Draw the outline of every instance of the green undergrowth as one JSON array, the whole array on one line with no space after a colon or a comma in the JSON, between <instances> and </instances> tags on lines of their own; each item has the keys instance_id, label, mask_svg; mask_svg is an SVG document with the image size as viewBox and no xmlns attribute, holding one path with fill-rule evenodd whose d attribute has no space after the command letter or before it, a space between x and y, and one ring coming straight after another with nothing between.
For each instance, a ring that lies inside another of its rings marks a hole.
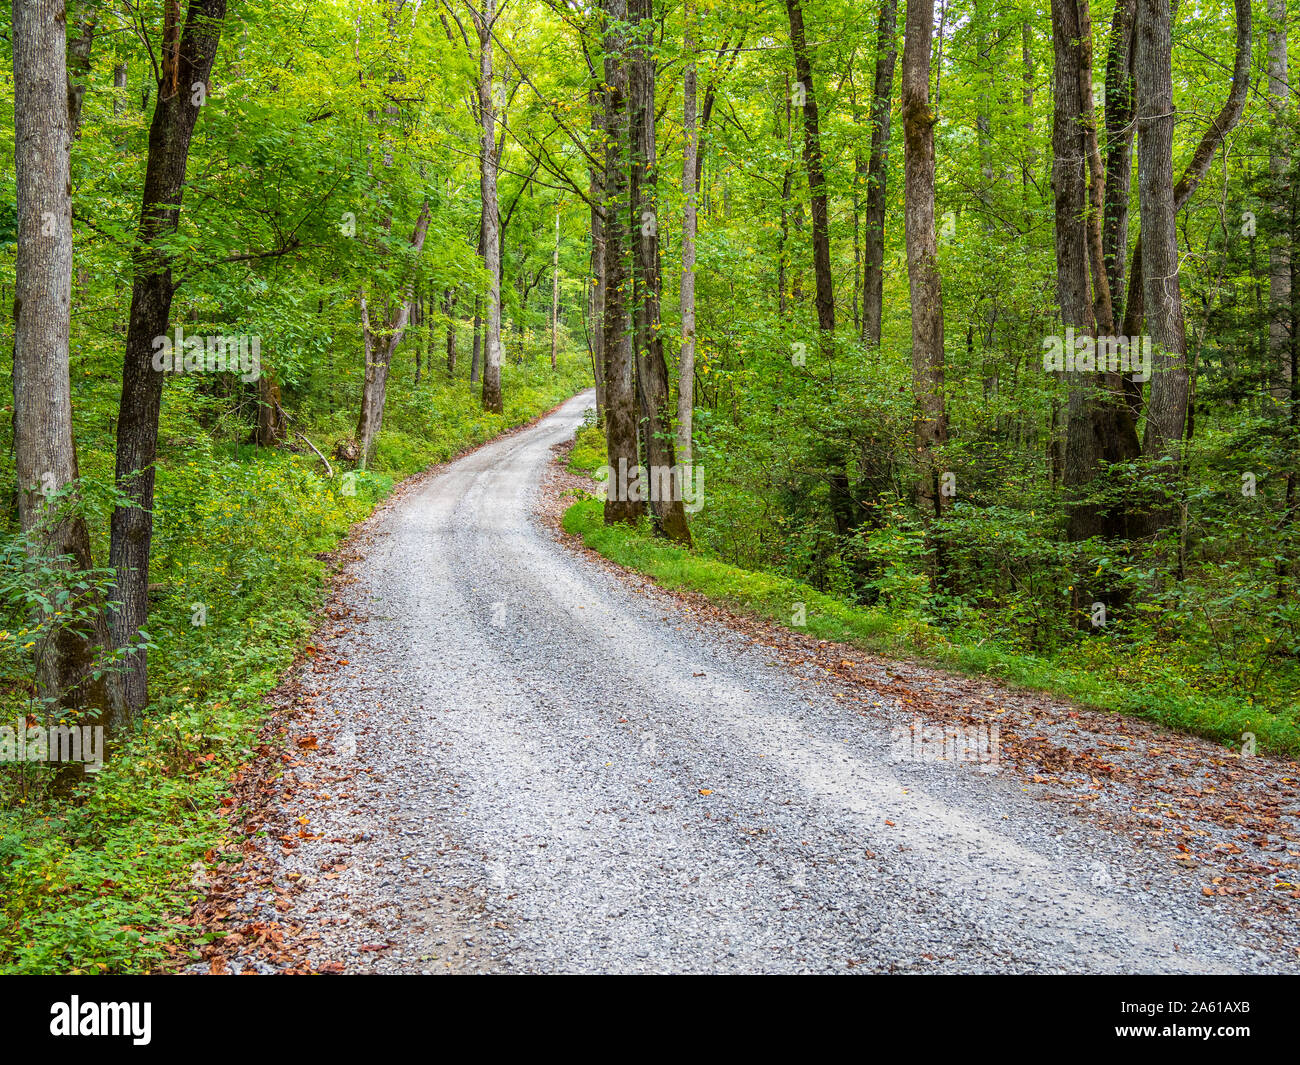
<instances>
[{"instance_id":1,"label":"green undergrowth","mask_svg":"<svg viewBox=\"0 0 1300 1065\"><path fill-rule=\"evenodd\" d=\"M435 380L390 405L372 471L329 477L313 454L219 444L187 424L189 412L173 396L162 429L188 444L170 450L159 464L150 615L150 704L103 770L72 788L55 791L49 769L41 765L0 765L0 973L134 973L154 970L170 957L184 960L195 946L178 917L195 901L194 865L238 858L238 846L226 836L222 802L235 769L249 761L265 711L265 698L307 640L327 583L328 553L405 477L530 420L591 384L584 355L569 353L554 374L547 365L503 367L504 416L484 415L468 381ZM22 618L8 617L0 644L0 724L13 724L33 708L26 650L15 636ZM111 452L83 447L83 469L111 469ZM306 432L327 455L333 437L327 419ZM91 502L91 527L107 528L107 509L98 514Z\"/></svg>"},{"instance_id":2,"label":"green undergrowth","mask_svg":"<svg viewBox=\"0 0 1300 1065\"><path fill-rule=\"evenodd\" d=\"M563 527L610 561L653 578L666 589L698 592L733 609L820 639L846 643L883 656L928 662L962 673L988 676L1018 687L1047 692L1099 710L1133 715L1239 748L1246 733L1254 734L1258 748L1289 757L1300 755L1300 723L1295 706L1264 706L1242 696L1199 690L1188 681L1175 658L1164 659L1152 645L1102 637L1088 639L1053 659L1010 650L980 633L977 622L964 629L942 628L918 612L856 605L819 591L810 585L776 573L741 568L711 556L707 546L687 549L655 537L648 526L604 525L602 502L584 497L566 509ZM580 430L569 462L573 472L588 473L604 463L599 429L588 425Z\"/></svg>"}]
</instances>

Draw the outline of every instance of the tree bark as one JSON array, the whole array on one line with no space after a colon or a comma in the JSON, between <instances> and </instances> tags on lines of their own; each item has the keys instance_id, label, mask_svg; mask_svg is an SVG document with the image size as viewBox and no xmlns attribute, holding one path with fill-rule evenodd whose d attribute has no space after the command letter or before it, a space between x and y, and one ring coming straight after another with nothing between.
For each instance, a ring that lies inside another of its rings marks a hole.
<instances>
[{"instance_id":1,"label":"tree bark","mask_svg":"<svg viewBox=\"0 0 1300 1065\"><path fill-rule=\"evenodd\" d=\"M557 337L559 305L559 262L560 240L560 217L557 211L555 222L555 241L552 262L552 275L553 285L550 328L551 338L551 369L556 370L557 354Z\"/></svg>"},{"instance_id":2,"label":"tree bark","mask_svg":"<svg viewBox=\"0 0 1300 1065\"><path fill-rule=\"evenodd\" d=\"M596 390L596 406L597 424L604 425L607 406L605 375L604 332L605 286L604 171L594 160L589 169L589 187L591 246L590 252L592 279L589 295L589 347ZM599 146L604 139L601 91L593 87L589 92L589 102L592 115L592 143Z\"/></svg>"},{"instance_id":3,"label":"tree bark","mask_svg":"<svg viewBox=\"0 0 1300 1065\"><path fill-rule=\"evenodd\" d=\"M1143 230L1135 247L1125 324L1139 326L1145 315L1155 351L1143 451L1152 459L1179 455L1187 416L1190 387L1178 270L1176 215L1197 189L1222 141L1240 118L1248 91L1251 50L1251 0L1234 0L1237 36L1232 88L1224 105L1202 137L1178 185L1172 183L1173 114L1169 0L1138 0L1135 52L1139 149L1139 198ZM1133 289L1141 263L1141 298ZM1149 212L1157 228L1154 237L1147 221ZM1147 150L1143 151L1143 135L1147 137Z\"/></svg>"},{"instance_id":4,"label":"tree bark","mask_svg":"<svg viewBox=\"0 0 1300 1065\"><path fill-rule=\"evenodd\" d=\"M689 545L690 537L675 462L669 381L661 329L661 279L658 235L657 156L655 121L655 61L652 28L653 0L631 0L629 11L636 36L630 71L630 126L632 153L630 190L634 225L640 224L634 242L634 282L638 404L644 428L644 452L654 490L649 501L655 532L669 539ZM666 478L671 492L661 491Z\"/></svg>"},{"instance_id":5,"label":"tree bark","mask_svg":"<svg viewBox=\"0 0 1300 1065\"><path fill-rule=\"evenodd\" d=\"M815 301L822 347L828 357L833 354L833 342L835 327L835 312L829 234L829 210L819 126L819 114L810 56L806 40L801 0L786 0L798 86L802 86L804 139L803 156L808 176L812 221L813 260L816 289Z\"/></svg>"},{"instance_id":6,"label":"tree bark","mask_svg":"<svg viewBox=\"0 0 1300 1065\"><path fill-rule=\"evenodd\" d=\"M1291 295L1291 245L1293 236L1286 225L1290 211L1275 207L1276 228L1270 240L1269 291L1269 344L1274 370L1274 397L1283 402L1289 401L1294 371L1294 339L1295 325ZM1287 128L1286 121L1290 91L1287 80L1287 56L1288 36L1286 0L1267 0L1270 23L1268 35L1268 88L1272 113L1282 118L1275 128L1280 131ZM1275 196L1282 200L1291 164L1289 144L1283 143L1271 152L1269 166Z\"/></svg>"},{"instance_id":7,"label":"tree bark","mask_svg":"<svg viewBox=\"0 0 1300 1065\"><path fill-rule=\"evenodd\" d=\"M604 0L605 30L605 136L606 164L604 186L605 291L604 334L607 462L615 472L608 487L604 510L605 523L635 523L644 512L643 500L630 498L632 493L618 491L621 471L630 479L639 465L638 459L633 345L625 289L628 281L626 259L628 195L627 149L628 135L628 73L626 63L628 6L626 0Z\"/></svg>"},{"instance_id":8,"label":"tree bark","mask_svg":"<svg viewBox=\"0 0 1300 1065\"><path fill-rule=\"evenodd\" d=\"M263 366L257 381L258 397L258 410L257 423L254 435L255 443L260 447L276 447L284 441L288 434L287 422L281 403L281 390L273 372L269 367Z\"/></svg>"},{"instance_id":9,"label":"tree bark","mask_svg":"<svg viewBox=\"0 0 1300 1065\"><path fill-rule=\"evenodd\" d=\"M119 604L109 617L113 644L120 649L131 643L148 617L147 597L159 412L164 374L153 368L154 338L167 332L175 285L171 271L172 257L154 244L178 228L190 143L200 110L192 101L192 85L208 82L226 12L226 0L190 0L183 31L175 48L165 53L149 137L140 222L135 247L133 288L123 369L123 382L117 432L116 485L128 501L115 507L111 523L110 562L116 574L115 601ZM147 703L147 654L139 649L125 657L120 716L124 720Z\"/></svg>"},{"instance_id":10,"label":"tree bark","mask_svg":"<svg viewBox=\"0 0 1300 1065\"><path fill-rule=\"evenodd\" d=\"M454 377L456 364L456 323L455 319L456 301L456 291L448 286L445 296L445 311L447 318L445 345L447 372L449 377Z\"/></svg>"},{"instance_id":11,"label":"tree bark","mask_svg":"<svg viewBox=\"0 0 1300 1065\"><path fill-rule=\"evenodd\" d=\"M689 467L693 460L693 427L696 326L695 281L697 214L697 189L695 175L698 151L696 29L697 8L694 0L685 0L683 51L687 61L684 73L682 190L684 210L683 217L679 306L681 322L681 345L679 361L677 418L677 457L683 467Z\"/></svg>"},{"instance_id":12,"label":"tree bark","mask_svg":"<svg viewBox=\"0 0 1300 1065\"><path fill-rule=\"evenodd\" d=\"M67 102L70 136L74 139L79 135L85 91L90 73L90 58L99 14L90 3L82 3L77 6L76 14L67 19L75 28L76 36L67 41Z\"/></svg>"},{"instance_id":13,"label":"tree bark","mask_svg":"<svg viewBox=\"0 0 1300 1065\"><path fill-rule=\"evenodd\" d=\"M1114 291L1126 251L1132 108L1130 56L1134 0L1120 0L1113 17L1107 75L1107 160L1103 166L1097 139L1093 92L1092 29L1087 0L1053 0L1055 68L1054 173L1058 276L1062 322L1080 335L1111 337L1115 332ZM1071 372L1062 481L1073 488L1094 480L1103 462L1120 462L1136 457L1138 450L1134 419L1124 399L1124 375L1101 367ZM1101 534L1124 535L1127 529L1125 508L1104 509L1087 502L1073 502L1069 510L1068 537L1076 542ZM1091 284L1091 304L1085 304Z\"/></svg>"},{"instance_id":14,"label":"tree bark","mask_svg":"<svg viewBox=\"0 0 1300 1065\"><path fill-rule=\"evenodd\" d=\"M1138 155L1144 304L1153 346L1153 370L1143 450L1150 459L1179 456L1188 398L1184 321L1180 289L1172 151L1175 120L1172 87L1171 28L1169 0L1137 0L1135 66L1137 90Z\"/></svg>"},{"instance_id":15,"label":"tree bark","mask_svg":"<svg viewBox=\"0 0 1300 1065\"><path fill-rule=\"evenodd\" d=\"M484 410L500 414L503 410L501 387L501 262L497 186L497 151L495 139L495 101L493 97L493 48L491 35L496 16L496 0L484 0L483 10L475 18L480 42L480 61L478 91L482 127L480 184L483 209L483 242L485 267L491 279L486 310L486 331L483 367L482 403Z\"/></svg>"},{"instance_id":16,"label":"tree bark","mask_svg":"<svg viewBox=\"0 0 1300 1065\"><path fill-rule=\"evenodd\" d=\"M897 0L882 0L876 38L876 59L873 91L871 148L867 171L867 192L864 216L862 340L871 345L880 344L883 312L883 277L888 155L891 127L891 101L897 53Z\"/></svg>"},{"instance_id":17,"label":"tree bark","mask_svg":"<svg viewBox=\"0 0 1300 1065\"><path fill-rule=\"evenodd\" d=\"M939 489L935 449L947 441L947 422L944 400L944 329L941 279L938 266L935 224L935 194L934 115L930 107L929 89L933 24L933 0L907 0L902 75L902 111L904 136L905 228L912 322L912 354L917 470L916 494L918 507L927 522L941 513L944 498Z\"/></svg>"},{"instance_id":18,"label":"tree bark","mask_svg":"<svg viewBox=\"0 0 1300 1065\"><path fill-rule=\"evenodd\" d=\"M1106 169L1102 231L1102 248L1111 299L1113 320L1123 320L1125 309L1125 267L1128 251L1129 207L1131 185L1135 90L1133 76L1134 24L1137 0L1117 0L1113 14L1105 79Z\"/></svg>"},{"instance_id":19,"label":"tree bark","mask_svg":"<svg viewBox=\"0 0 1300 1065\"><path fill-rule=\"evenodd\" d=\"M12 27L14 76L17 242L14 296L13 414L14 454L20 527L30 538L28 552L61 568L84 570L91 568L90 538L84 520L72 510L77 500L71 496L54 508L46 497L79 480L79 471L73 431L69 360L71 287L73 260L70 174L71 100L66 68L63 0L14 0ZM35 675L40 696L65 706L89 701L103 706L103 686L90 684L90 674L97 659L96 644L105 642L106 631L80 632L63 625L39 649Z\"/></svg>"},{"instance_id":20,"label":"tree bark","mask_svg":"<svg viewBox=\"0 0 1300 1065\"><path fill-rule=\"evenodd\" d=\"M377 336L373 330L364 291L361 296L363 343L366 360L357 432L360 468L366 468L372 460L375 441L381 428L386 400L386 389L393 356L405 333L414 296L414 279L408 281L402 295L395 304L382 332ZM410 242L414 259L421 255L430 219L430 206L427 199L422 205Z\"/></svg>"}]
</instances>

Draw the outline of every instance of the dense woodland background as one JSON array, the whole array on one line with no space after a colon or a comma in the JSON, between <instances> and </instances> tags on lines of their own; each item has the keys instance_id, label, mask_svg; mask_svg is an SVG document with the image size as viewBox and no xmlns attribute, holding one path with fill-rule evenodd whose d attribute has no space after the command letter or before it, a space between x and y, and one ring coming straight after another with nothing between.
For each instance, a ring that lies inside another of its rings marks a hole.
<instances>
[{"instance_id":1,"label":"dense woodland background","mask_svg":"<svg viewBox=\"0 0 1300 1065\"><path fill-rule=\"evenodd\" d=\"M803 602L811 631L832 614L893 650L950 659L1241 744L1245 731L1276 751L1299 751L1300 619L1296 517L1300 427L1296 372L1297 117L1288 59L1294 3L1089 0L480 1L72 3L15 0L0 45L0 274L14 401L0 456L9 485L0 657L7 717L104 722L113 740L113 764L91 782L35 766L0 766L0 964L18 969L146 967L175 933L159 915L177 903L177 872L223 843L207 811L251 749L262 698L307 636L330 549L394 482L596 384L598 416L580 435L576 463L703 467L704 509L616 498L578 503L574 521L611 523L624 543L692 545L697 563L738 567L720 593L790 620ZM156 336L258 337L261 375L153 370ZM1151 338L1152 380L1118 372L1044 370L1045 341L1076 336Z\"/></svg>"}]
</instances>

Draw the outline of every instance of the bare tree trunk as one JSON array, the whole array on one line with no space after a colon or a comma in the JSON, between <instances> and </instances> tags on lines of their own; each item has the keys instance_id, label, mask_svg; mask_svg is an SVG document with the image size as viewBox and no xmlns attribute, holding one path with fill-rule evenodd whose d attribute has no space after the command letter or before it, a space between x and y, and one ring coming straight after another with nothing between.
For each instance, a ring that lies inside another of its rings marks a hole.
<instances>
[{"instance_id":1,"label":"bare tree trunk","mask_svg":"<svg viewBox=\"0 0 1300 1065\"><path fill-rule=\"evenodd\" d=\"M1183 312L1180 289L1172 152L1175 119L1172 89L1170 0L1138 0L1135 57L1143 283L1145 310L1153 345L1153 370L1143 450L1151 460L1179 454L1187 408L1188 383Z\"/></svg>"},{"instance_id":2,"label":"bare tree trunk","mask_svg":"<svg viewBox=\"0 0 1300 1065\"><path fill-rule=\"evenodd\" d=\"M605 277L604 340L606 391L606 433L608 465L614 470L603 511L605 523L635 523L644 511L643 500L631 498L633 493L619 490L624 475L630 480L639 466L638 457L632 338L625 291L627 280L626 258L628 194L627 151L628 138L626 40L627 0L604 0L606 109L604 122L606 151L604 190Z\"/></svg>"},{"instance_id":3,"label":"bare tree trunk","mask_svg":"<svg viewBox=\"0 0 1300 1065\"><path fill-rule=\"evenodd\" d=\"M285 440L288 434L287 421L281 405L281 391L273 371L268 367L262 366L257 382L258 396L258 408L257 421L254 438L258 447L276 447Z\"/></svg>"},{"instance_id":4,"label":"bare tree trunk","mask_svg":"<svg viewBox=\"0 0 1300 1065\"><path fill-rule=\"evenodd\" d=\"M1093 262L1093 231L1100 251L1100 226L1086 208L1091 190L1086 172L1093 155L1088 126L1093 117L1091 79L1091 22L1086 9L1087 0L1051 0L1054 52L1053 181L1058 300L1062 322L1070 334L1087 337L1097 334L1096 273L1100 261ZM1068 487L1087 483L1095 476L1101 450L1096 395L1096 371L1071 371L1063 481ZM1070 528L1072 540L1095 534L1098 515L1093 507L1075 507L1071 509ZM1094 287L1090 292L1090 263ZM1100 286L1109 295L1108 283Z\"/></svg>"},{"instance_id":5,"label":"bare tree trunk","mask_svg":"<svg viewBox=\"0 0 1300 1065\"><path fill-rule=\"evenodd\" d=\"M472 355L470 378L471 385L479 381L482 357L483 322L482 317L482 298L476 296L473 323L473 332Z\"/></svg>"},{"instance_id":6,"label":"bare tree trunk","mask_svg":"<svg viewBox=\"0 0 1300 1065\"><path fill-rule=\"evenodd\" d=\"M1135 130L1133 66L1134 28L1137 0L1118 0L1115 6L1110 34L1105 84L1106 168L1102 246L1112 304L1112 314L1115 321L1123 320L1125 311L1125 267L1127 255L1133 143Z\"/></svg>"},{"instance_id":7,"label":"bare tree trunk","mask_svg":"<svg viewBox=\"0 0 1300 1065\"><path fill-rule=\"evenodd\" d=\"M373 331L364 292L361 297L363 338L366 362L357 432L360 468L366 468L372 459L375 441L381 429L386 399L386 389L393 356L403 337L407 326L414 294L414 279L408 281L402 294L393 307L382 334L377 336ZM430 219L430 206L427 199L422 205L410 242L415 259L421 254Z\"/></svg>"},{"instance_id":8,"label":"bare tree trunk","mask_svg":"<svg viewBox=\"0 0 1300 1065\"><path fill-rule=\"evenodd\" d=\"M560 217L557 211L555 222L555 241L552 265L553 285L550 330L551 336L551 369L556 370L557 350L557 337L559 305L559 262L560 240Z\"/></svg>"},{"instance_id":9,"label":"bare tree trunk","mask_svg":"<svg viewBox=\"0 0 1300 1065\"><path fill-rule=\"evenodd\" d=\"M804 142L803 155L808 175L812 220L813 259L816 290L815 298L821 342L824 354L830 357L833 353L835 314L829 235L829 209L820 136L818 107L810 58L806 41L801 0L786 0L796 70L797 88L804 101L803 108Z\"/></svg>"},{"instance_id":10,"label":"bare tree trunk","mask_svg":"<svg viewBox=\"0 0 1300 1065\"><path fill-rule=\"evenodd\" d=\"M118 63L114 69L114 87L113 110L115 115L120 114L125 110L128 85L128 68L126 63Z\"/></svg>"},{"instance_id":11,"label":"bare tree trunk","mask_svg":"<svg viewBox=\"0 0 1300 1065\"><path fill-rule=\"evenodd\" d=\"M883 312L883 275L888 155L891 127L891 101L897 53L897 0L882 0L876 38L876 60L873 92L871 149L867 173L867 194L864 214L863 295L862 339L871 346L880 344Z\"/></svg>"},{"instance_id":12,"label":"bare tree trunk","mask_svg":"<svg viewBox=\"0 0 1300 1065\"><path fill-rule=\"evenodd\" d=\"M483 239L485 266L491 280L486 309L486 333L483 372L482 403L484 410L502 414L501 373L502 354L501 337L501 265L497 183L497 151L495 139L495 101L493 97L493 48L491 35L496 17L496 0L484 0L483 9L476 19L480 44L480 60L478 90L482 127L481 154L481 194L483 209Z\"/></svg>"},{"instance_id":13,"label":"bare tree trunk","mask_svg":"<svg viewBox=\"0 0 1300 1065\"><path fill-rule=\"evenodd\" d=\"M1033 111L1035 79L1036 74L1033 50L1032 14L1026 14L1022 27L1021 51L1022 55L1022 104L1025 116L1024 125L1027 144L1021 165L1021 180L1024 206L1026 213L1024 227L1027 232L1033 224L1029 204L1030 193L1033 186L1033 173L1037 160L1037 154L1032 145L1035 126Z\"/></svg>"},{"instance_id":14,"label":"bare tree trunk","mask_svg":"<svg viewBox=\"0 0 1300 1065\"><path fill-rule=\"evenodd\" d=\"M695 34L697 14L695 0L685 0L683 52L687 60L684 73L682 190L684 207L681 256L682 268L679 295L681 326L681 346L679 362L677 420L677 458L684 468L693 462L693 428L696 312L695 305L695 279L697 214L697 190L695 175L698 150L697 95L697 71Z\"/></svg>"},{"instance_id":15,"label":"bare tree trunk","mask_svg":"<svg viewBox=\"0 0 1300 1065\"><path fill-rule=\"evenodd\" d=\"M917 505L927 521L940 514L944 498L939 489L939 472L934 451L947 441L947 421L944 402L944 330L941 277L938 269L934 198L935 194L934 115L930 108L929 89L933 24L933 0L907 0L902 75L902 107L904 138L905 226L912 320L913 395L916 406L915 443L917 458Z\"/></svg>"},{"instance_id":16,"label":"bare tree trunk","mask_svg":"<svg viewBox=\"0 0 1300 1065\"><path fill-rule=\"evenodd\" d=\"M653 0L631 0L629 11L637 35L630 70L630 127L632 155L630 191L634 223L639 220L639 235L634 242L634 282L638 397L640 414L644 424L645 454L651 477L651 486L659 486L649 501L655 529L662 536L684 544L691 542L683 502L676 477L669 380L661 329L661 282L658 234L657 163L655 119L655 59L652 33L648 32L653 12ZM669 478L669 493L662 492L663 477Z\"/></svg>"},{"instance_id":17,"label":"bare tree trunk","mask_svg":"<svg viewBox=\"0 0 1300 1065\"><path fill-rule=\"evenodd\" d=\"M1173 114L1169 0L1138 0L1135 52L1139 154L1139 197L1143 230L1134 254L1135 267L1141 255L1142 299L1138 302L1130 285L1126 322L1142 320L1136 315L1145 314L1154 346L1153 369L1143 449L1150 458L1179 457L1186 422L1190 387L1178 270L1176 215L1200 184L1220 144L1240 118L1249 86L1251 31L1251 0L1234 0L1237 40L1232 87L1226 103L1202 137L1185 172L1175 187L1172 182ZM1147 221L1149 212L1156 228L1153 232Z\"/></svg>"},{"instance_id":18,"label":"bare tree trunk","mask_svg":"<svg viewBox=\"0 0 1300 1065\"><path fill-rule=\"evenodd\" d=\"M70 136L75 139L79 134L85 90L90 73L90 59L97 23L98 13L92 4L84 2L77 5L76 14L67 19L76 29L76 36L69 39L67 45L67 102Z\"/></svg>"},{"instance_id":19,"label":"bare tree trunk","mask_svg":"<svg viewBox=\"0 0 1300 1065\"><path fill-rule=\"evenodd\" d=\"M589 292L589 347L596 390L596 405L597 423L603 425L607 406L605 376L604 330L605 287L604 280L605 259L604 200L604 170L593 163L589 171L592 283ZM592 115L592 141L597 144L603 141L602 104L600 91L593 87L589 92L589 102Z\"/></svg>"},{"instance_id":20,"label":"bare tree trunk","mask_svg":"<svg viewBox=\"0 0 1300 1065\"><path fill-rule=\"evenodd\" d=\"M1291 302L1291 245L1293 236L1284 224L1290 212L1279 208L1275 213L1280 224L1272 235L1270 247L1269 298L1269 345L1274 367L1274 396L1285 403L1290 397L1290 382L1294 379L1293 354L1293 335L1295 327ZM1288 38L1286 0L1269 0L1268 65L1269 97L1273 113L1286 117L1288 110L1287 54ZM1290 166L1290 144L1273 150L1270 156L1270 173L1276 195L1285 189ZM1278 131L1286 128L1285 118L1277 124Z\"/></svg>"},{"instance_id":21,"label":"bare tree trunk","mask_svg":"<svg viewBox=\"0 0 1300 1065\"><path fill-rule=\"evenodd\" d=\"M456 291L448 286L445 296L445 311L447 319L445 342L447 372L449 377L453 377L455 373L456 359L456 323L455 319L456 301Z\"/></svg>"},{"instance_id":22,"label":"bare tree trunk","mask_svg":"<svg viewBox=\"0 0 1300 1065\"><path fill-rule=\"evenodd\" d=\"M154 338L166 333L175 289L169 253L154 246L158 240L177 231L190 143L200 108L194 104L193 86L208 82L225 16L226 0L190 0L183 31L176 46L165 52L149 138L140 223L136 243L133 287L123 371L123 382L117 433L116 485L128 501L115 507L111 524L110 561L116 573L115 601L119 604L109 620L115 647L127 647L146 621L157 440L163 373L153 368ZM123 718L142 708L147 702L147 656L143 649L127 656L123 681Z\"/></svg>"},{"instance_id":23,"label":"bare tree trunk","mask_svg":"<svg viewBox=\"0 0 1300 1065\"><path fill-rule=\"evenodd\" d=\"M1250 0L1233 0L1236 22L1236 48L1232 84L1224 105L1206 129L1191 159L1173 191L1175 214L1183 208L1199 186L1221 144L1240 119L1249 88L1252 13ZM1144 280L1141 269L1143 239L1141 233L1135 245L1130 269L1125 311L1125 332L1134 336L1140 331L1145 313L1144 298ZM1134 52L1136 68L1137 34L1135 30ZM1137 124L1139 133L1142 125L1139 120Z\"/></svg>"},{"instance_id":24,"label":"bare tree trunk","mask_svg":"<svg viewBox=\"0 0 1300 1065\"><path fill-rule=\"evenodd\" d=\"M791 96L788 73L785 77L784 108L785 159L781 192L780 236L778 247L778 312L783 319L789 316L791 297L788 292L787 277L790 260L790 205L793 183L792 167L790 161L793 146ZM781 132L781 107L777 105L777 133Z\"/></svg>"},{"instance_id":25,"label":"bare tree trunk","mask_svg":"<svg viewBox=\"0 0 1300 1065\"><path fill-rule=\"evenodd\" d=\"M1104 168L1097 140L1093 80L1092 26L1087 0L1053 0L1055 67L1054 172L1058 275L1062 321L1079 335L1112 337L1115 331L1113 292L1125 257L1129 187L1132 104L1130 62L1133 0L1119 0L1111 29L1108 67L1107 162ZM1134 420L1124 399L1124 376L1103 366L1071 372L1063 476L1066 486L1082 486L1093 481L1103 461L1118 462L1133 458L1139 453ZM1126 530L1126 510L1078 502L1071 506L1067 535L1076 541L1105 533L1121 536ZM1080 181L1086 185L1087 209ZM1084 179L1084 161L1091 179Z\"/></svg>"},{"instance_id":26,"label":"bare tree trunk","mask_svg":"<svg viewBox=\"0 0 1300 1065\"><path fill-rule=\"evenodd\" d=\"M14 298L13 423L19 521L34 557L68 559L55 564L85 571L92 566L88 529L79 514L50 508L48 497L78 479L79 473L73 430L69 361L70 309L73 259L70 174L70 96L65 65L65 31L62 0L14 0L12 38L14 77L17 244ZM80 633L65 625L41 649L36 678L41 696L69 706L88 701L103 705L104 693L87 683L96 658L95 642L105 642L106 632Z\"/></svg>"}]
</instances>

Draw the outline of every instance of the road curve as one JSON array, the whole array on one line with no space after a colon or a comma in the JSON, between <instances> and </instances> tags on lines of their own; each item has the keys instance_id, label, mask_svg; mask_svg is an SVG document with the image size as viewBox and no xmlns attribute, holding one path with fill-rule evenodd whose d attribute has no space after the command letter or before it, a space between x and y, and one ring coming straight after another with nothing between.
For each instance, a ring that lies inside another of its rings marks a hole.
<instances>
[{"instance_id":1,"label":"road curve","mask_svg":"<svg viewBox=\"0 0 1300 1065\"><path fill-rule=\"evenodd\" d=\"M1124 874L1128 842L1122 834L1043 809L1010 773L892 761L888 719L864 718L815 679L774 660L771 652L633 586L556 540L534 517L535 494L554 445L570 437L592 399L587 392L530 428L485 446L426 479L376 520L341 597L355 615L318 639L324 651L301 678L323 751L297 765L298 797L285 811L306 820L310 839L279 860L295 884L287 917L309 938L313 962L375 972L1233 972L1288 968L1284 958L1255 951L1187 894L1171 895Z\"/></svg>"}]
</instances>

